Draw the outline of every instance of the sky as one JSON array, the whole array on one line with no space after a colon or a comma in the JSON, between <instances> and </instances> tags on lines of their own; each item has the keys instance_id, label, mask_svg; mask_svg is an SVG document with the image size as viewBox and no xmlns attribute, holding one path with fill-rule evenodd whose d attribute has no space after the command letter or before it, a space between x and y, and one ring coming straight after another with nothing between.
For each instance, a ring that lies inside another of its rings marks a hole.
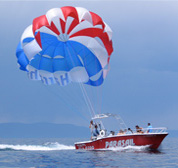
<instances>
[{"instance_id":1,"label":"sky","mask_svg":"<svg viewBox=\"0 0 178 168\"><path fill-rule=\"evenodd\" d=\"M10 123L14 122L25 123L36 123L40 122L57 123L68 123L77 125L88 126L90 118L90 114L78 86L74 85L63 88L56 86L44 86L41 82L37 82L29 80L26 73L18 69L15 51L21 36L25 28L31 24L34 18L44 14L51 8L58 8L65 6L83 7L100 15L103 19L111 28L113 32L113 43L114 51L111 57L110 64L110 71L102 86L97 89L87 88L88 94L92 97L90 101L94 104L96 112L119 114L130 128L138 124L144 128L150 121L154 127L166 127L170 129L178 130L178 126L177 122L178 116L178 9L178 1L126 1L114 1L110 0L106 1L93 1L95 0L81 1L75 0L73 1L0 1L0 20L1 24L0 33L1 36L0 41L1 50L0 55L1 59L0 64L0 123Z\"/></svg>"}]
</instances>

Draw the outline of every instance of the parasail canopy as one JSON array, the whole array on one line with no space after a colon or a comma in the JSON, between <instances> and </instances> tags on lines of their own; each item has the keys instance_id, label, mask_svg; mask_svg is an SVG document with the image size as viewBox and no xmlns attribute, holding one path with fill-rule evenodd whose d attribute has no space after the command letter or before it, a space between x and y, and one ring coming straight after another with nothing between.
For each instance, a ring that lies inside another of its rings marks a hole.
<instances>
[{"instance_id":1,"label":"parasail canopy","mask_svg":"<svg viewBox=\"0 0 178 168\"><path fill-rule=\"evenodd\" d=\"M16 51L17 61L22 71L27 71L29 78L33 80L41 80L44 84L49 85L57 83L63 87L71 82L78 82L94 86L98 86L102 84L109 70L109 62L112 51L113 53L112 40L112 31L108 25L103 21L101 17L85 8L67 6L60 8L54 8L48 11L46 14L34 19L32 25L28 26L23 33Z\"/></svg>"}]
</instances>

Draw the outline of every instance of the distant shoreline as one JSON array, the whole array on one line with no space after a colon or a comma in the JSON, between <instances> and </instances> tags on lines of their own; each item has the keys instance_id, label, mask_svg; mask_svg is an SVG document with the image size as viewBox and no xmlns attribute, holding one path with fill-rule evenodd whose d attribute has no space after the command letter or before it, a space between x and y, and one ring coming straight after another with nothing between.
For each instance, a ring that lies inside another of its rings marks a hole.
<instances>
[{"instance_id":1,"label":"distant shoreline","mask_svg":"<svg viewBox=\"0 0 178 168\"><path fill-rule=\"evenodd\" d=\"M78 126L70 124L63 124L43 123L35 123L31 124L17 123L1 123L0 126L0 138L90 138L90 132L89 128L81 126ZM169 135L167 136L170 137L178 137L178 130L168 130Z\"/></svg>"},{"instance_id":2,"label":"distant shoreline","mask_svg":"<svg viewBox=\"0 0 178 168\"><path fill-rule=\"evenodd\" d=\"M85 138L90 137L90 132L89 128L70 124L63 124L43 123L26 124L20 123L1 123L0 126L0 138Z\"/></svg>"}]
</instances>

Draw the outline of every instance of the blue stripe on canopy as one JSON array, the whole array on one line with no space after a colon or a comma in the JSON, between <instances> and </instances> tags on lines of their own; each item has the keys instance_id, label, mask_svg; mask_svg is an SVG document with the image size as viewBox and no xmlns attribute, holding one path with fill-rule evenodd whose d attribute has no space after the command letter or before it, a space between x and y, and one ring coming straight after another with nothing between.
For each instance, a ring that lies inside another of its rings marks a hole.
<instances>
[{"instance_id":1,"label":"blue stripe on canopy","mask_svg":"<svg viewBox=\"0 0 178 168\"><path fill-rule=\"evenodd\" d=\"M103 76L103 71L100 77L100 78L95 81L94 81L90 79L89 80L87 83L84 84L86 84L94 86L100 86L103 82L104 81Z\"/></svg>"},{"instance_id":2,"label":"blue stripe on canopy","mask_svg":"<svg viewBox=\"0 0 178 168\"><path fill-rule=\"evenodd\" d=\"M24 39L23 39L22 43L29 43L33 40L35 39L33 37L29 37Z\"/></svg>"},{"instance_id":3,"label":"blue stripe on canopy","mask_svg":"<svg viewBox=\"0 0 178 168\"><path fill-rule=\"evenodd\" d=\"M47 58L42 56L40 60L39 68L40 70L44 70L52 73L53 71L54 73L53 68L53 60L51 58Z\"/></svg>"},{"instance_id":4,"label":"blue stripe on canopy","mask_svg":"<svg viewBox=\"0 0 178 168\"><path fill-rule=\"evenodd\" d=\"M62 58L55 58L57 59L53 59L53 68L54 72L59 71L70 71L69 67L67 65L66 59Z\"/></svg>"},{"instance_id":5,"label":"blue stripe on canopy","mask_svg":"<svg viewBox=\"0 0 178 168\"><path fill-rule=\"evenodd\" d=\"M65 58L67 62L67 64L69 68L69 69L73 69L75 67L79 66L83 67L83 66L78 56L76 55L79 53L76 53L72 46L71 46L69 42L67 42L63 43L64 47L63 45L65 52Z\"/></svg>"},{"instance_id":6,"label":"blue stripe on canopy","mask_svg":"<svg viewBox=\"0 0 178 168\"><path fill-rule=\"evenodd\" d=\"M51 58L47 58L40 55L35 55L34 59L31 60L30 65L39 70L45 70L43 71L53 72L53 62Z\"/></svg>"},{"instance_id":7,"label":"blue stripe on canopy","mask_svg":"<svg viewBox=\"0 0 178 168\"><path fill-rule=\"evenodd\" d=\"M55 51L54 52L54 56L53 54L54 57L59 56L63 56L64 58L65 54L64 47L63 48L63 43L61 42L60 41L56 47Z\"/></svg>"},{"instance_id":8,"label":"blue stripe on canopy","mask_svg":"<svg viewBox=\"0 0 178 168\"><path fill-rule=\"evenodd\" d=\"M99 73L102 68L100 63L98 59L87 47L80 43L75 41L70 41L70 40L65 42L59 41L55 36L44 33L40 33L41 41L43 50L39 53L43 56L45 56L45 58L40 60L38 59L35 61L34 59L31 63L32 66L38 69L45 70L50 72L63 71L69 71L75 67L79 66L82 67L84 66L90 78L98 73ZM50 60L50 58L46 58L46 55L54 59ZM62 58L54 58L58 56ZM44 65L45 62L48 65ZM40 66L37 65L40 64Z\"/></svg>"},{"instance_id":9,"label":"blue stripe on canopy","mask_svg":"<svg viewBox=\"0 0 178 168\"><path fill-rule=\"evenodd\" d=\"M58 71L67 71L67 72L76 67L85 67L86 70L89 76L90 77L91 77L99 73L102 69L101 65L97 57L91 52L89 48L78 42L74 41L70 41L70 40L65 42L59 41L55 36L44 33L40 33L42 47L42 51L38 54L34 56L34 58L30 61L30 65L36 69L38 70L42 70L47 71L52 73ZM21 43L20 42L17 48L16 53L16 54L18 61L20 65L20 69L27 71L26 67L29 63L29 62L25 54L21 45ZM98 86L102 84L104 79L103 78L103 72L101 75L98 79L94 81L90 79L89 80L86 84L94 86ZM26 38L28 39L24 39L24 43L28 43L32 41L34 39L32 38Z\"/></svg>"},{"instance_id":10,"label":"blue stripe on canopy","mask_svg":"<svg viewBox=\"0 0 178 168\"><path fill-rule=\"evenodd\" d=\"M35 58L30 61L30 65L37 69L40 69L41 55L38 54L33 57Z\"/></svg>"},{"instance_id":11,"label":"blue stripe on canopy","mask_svg":"<svg viewBox=\"0 0 178 168\"><path fill-rule=\"evenodd\" d=\"M56 46L60 43L62 43L56 38L58 37L48 34L44 33L40 33L41 43L42 47L42 51L43 54L41 55L45 55L44 54L43 52L46 51L50 47L54 46L56 49ZM55 54L51 53L49 56L53 57L53 55ZM54 52L55 48L53 51L52 47L50 50L52 51L50 52Z\"/></svg>"},{"instance_id":12,"label":"blue stripe on canopy","mask_svg":"<svg viewBox=\"0 0 178 168\"><path fill-rule=\"evenodd\" d=\"M69 43L76 52L78 56L79 55L81 57L84 64L84 66L89 76L90 77L97 74L102 68L100 63L97 57L86 47L82 44L74 41L69 41Z\"/></svg>"},{"instance_id":13,"label":"blue stripe on canopy","mask_svg":"<svg viewBox=\"0 0 178 168\"><path fill-rule=\"evenodd\" d=\"M17 47L16 52L17 61L20 66L19 68L24 71L27 71L26 67L29 63L29 61L24 53L21 43L20 41Z\"/></svg>"}]
</instances>

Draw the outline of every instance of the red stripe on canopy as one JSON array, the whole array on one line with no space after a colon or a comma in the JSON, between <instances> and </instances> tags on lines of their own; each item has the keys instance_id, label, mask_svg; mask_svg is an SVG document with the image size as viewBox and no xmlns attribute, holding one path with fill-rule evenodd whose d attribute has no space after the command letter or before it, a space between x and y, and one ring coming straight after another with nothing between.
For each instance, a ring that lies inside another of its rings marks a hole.
<instances>
[{"instance_id":1,"label":"red stripe on canopy","mask_svg":"<svg viewBox=\"0 0 178 168\"><path fill-rule=\"evenodd\" d=\"M93 25L93 26L98 25L102 25L103 30L105 27L105 25L103 21L100 16L95 13L94 13L90 11L91 17L92 17Z\"/></svg>"},{"instance_id":2,"label":"red stripe on canopy","mask_svg":"<svg viewBox=\"0 0 178 168\"><path fill-rule=\"evenodd\" d=\"M79 20L77 10L76 11L75 7L67 6L66 7L62 7L61 9L63 13L65 20L66 20L68 16L70 16L78 20Z\"/></svg>"},{"instance_id":3,"label":"red stripe on canopy","mask_svg":"<svg viewBox=\"0 0 178 168\"><path fill-rule=\"evenodd\" d=\"M46 27L53 31L55 34L60 35L60 33L53 22L51 22L51 25L47 26Z\"/></svg>"},{"instance_id":4,"label":"red stripe on canopy","mask_svg":"<svg viewBox=\"0 0 178 168\"><path fill-rule=\"evenodd\" d=\"M46 15L41 15L43 16L38 17L33 20L33 32L35 35L35 31L39 29L43 26L49 26L48 19L47 21Z\"/></svg>"},{"instance_id":5,"label":"red stripe on canopy","mask_svg":"<svg viewBox=\"0 0 178 168\"><path fill-rule=\"evenodd\" d=\"M71 24L68 30L67 34L71 34L70 33L73 29L75 27L79 24L79 21L76 19L74 19Z\"/></svg>"},{"instance_id":6,"label":"red stripe on canopy","mask_svg":"<svg viewBox=\"0 0 178 168\"><path fill-rule=\"evenodd\" d=\"M41 32L38 32L35 37L36 40L40 47L42 48L41 40L40 33Z\"/></svg>"},{"instance_id":7,"label":"red stripe on canopy","mask_svg":"<svg viewBox=\"0 0 178 168\"><path fill-rule=\"evenodd\" d=\"M108 55L111 55L112 51L113 53L112 41L110 41L108 36L106 32L103 33L103 30L99 28L86 28L88 29L84 29L77 32L71 35L70 38L78 36L88 36L93 38L97 37L100 38L104 45L107 51Z\"/></svg>"}]
</instances>

